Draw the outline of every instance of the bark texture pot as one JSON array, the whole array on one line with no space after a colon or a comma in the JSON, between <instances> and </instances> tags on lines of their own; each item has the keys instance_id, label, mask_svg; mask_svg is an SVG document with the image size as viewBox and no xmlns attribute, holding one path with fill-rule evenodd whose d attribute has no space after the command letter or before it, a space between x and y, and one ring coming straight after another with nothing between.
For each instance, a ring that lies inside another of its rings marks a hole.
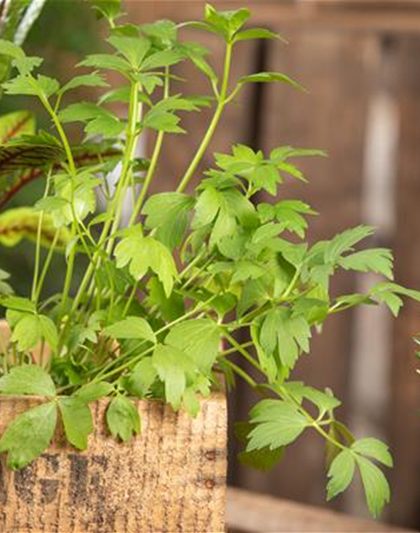
<instances>
[{"instance_id":1,"label":"bark texture pot","mask_svg":"<svg viewBox=\"0 0 420 533\"><path fill-rule=\"evenodd\" d=\"M137 406L142 420L142 433L128 444L117 443L109 434L105 422L105 412L108 401L102 400L91 405L95 429L89 440L89 449L81 454L67 444L59 427L49 449L37 461L20 471L7 470L3 456L0 466L0 532L5 533L172 533L221 533L225 530L227 409L223 393L215 393L208 399L201 400L201 410L197 418L191 419L185 412L175 413L171 407L156 401L138 401ZM0 435L17 414L42 402L41 398L13 397L0 397Z\"/></svg>"}]
</instances>

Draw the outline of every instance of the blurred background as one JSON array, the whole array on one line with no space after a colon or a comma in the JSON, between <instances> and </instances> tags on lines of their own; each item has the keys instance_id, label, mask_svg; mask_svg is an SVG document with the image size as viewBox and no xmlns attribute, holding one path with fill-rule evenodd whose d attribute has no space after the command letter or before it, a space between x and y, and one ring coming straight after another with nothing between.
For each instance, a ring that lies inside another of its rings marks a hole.
<instances>
[{"instance_id":1,"label":"blurred background","mask_svg":"<svg viewBox=\"0 0 420 533\"><path fill-rule=\"evenodd\" d=\"M420 2L416 0L297 0L212 1L219 8L251 7L256 25L267 27L282 34L290 44L269 41L242 43L234 63L234 76L260 71L281 71L295 78L310 90L307 95L281 85L255 85L243 92L237 104L230 107L212 145L212 151L228 151L231 145L238 142L267 151L279 145L326 149L330 157L304 161L301 165L311 184L292 183L282 189L289 198L301 198L322 214L312 219L309 240L328 238L345 228L363 223L379 227L370 245L393 248L396 258L396 280L409 287L420 289ZM409 301L396 321L383 309L368 307L330 318L321 336L315 337L311 357L302 359L296 376L317 387L331 387L344 404L341 415L358 435L370 435L386 439L392 446L396 463L391 475L394 499L385 517L389 522L420 529L420 379L412 336L420 331L420 309ZM101 48L100 32L104 29L83 0L48 0L28 39L26 49L35 54L47 55L46 70L54 76L66 80L80 58ZM302 438L289 452L285 461L270 473L260 473L241 467L235 459L237 448L231 437L229 482L234 486L325 507L325 476L323 443L315 436ZM199 116L187 116L183 123L188 135L168 138L160 166L159 190L168 188L185 169L209 121L205 111ZM125 0L125 9L133 23L148 22L158 18L170 18L176 21L201 18L204 4L201 0ZM0 249L0 265L11 271L24 290L33 252L25 244L13 255ZM179 76L189 79L181 90L191 94L208 94L207 80L186 63L179 67ZM329 506L363 517L365 510L362 492L356 487ZM336 278L334 290L343 294L359 291L376 280L347 272ZM255 399L240 383L231 401L231 420L243 420ZM186 39L199 39L212 50L216 67L221 59L222 43L189 29ZM36 183L18 197L17 202L25 205L40 193ZM0 100L0 114L12 109L8 99ZM14 102L12 108L33 107L33 102ZM209 153L203 166L213 163ZM142 149L148 151L146 138ZM40 112L39 124L45 120Z\"/></svg>"}]
</instances>

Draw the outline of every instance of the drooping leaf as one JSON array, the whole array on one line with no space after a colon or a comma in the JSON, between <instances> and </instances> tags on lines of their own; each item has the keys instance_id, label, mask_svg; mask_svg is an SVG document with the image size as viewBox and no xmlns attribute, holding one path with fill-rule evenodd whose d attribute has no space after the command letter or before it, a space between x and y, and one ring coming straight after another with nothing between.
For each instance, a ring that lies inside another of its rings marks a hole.
<instances>
[{"instance_id":1,"label":"drooping leaf","mask_svg":"<svg viewBox=\"0 0 420 533\"><path fill-rule=\"evenodd\" d=\"M354 455L350 450L344 448L336 457L332 463L328 473L329 480L327 488L327 499L330 500L347 489L353 479L355 470L356 463Z\"/></svg>"},{"instance_id":2,"label":"drooping leaf","mask_svg":"<svg viewBox=\"0 0 420 533\"><path fill-rule=\"evenodd\" d=\"M140 417L137 409L133 403L127 398L123 396L116 396L111 402L106 413L106 417L109 430L114 438L119 438L124 442L130 441L133 435L138 435L141 430L141 426Z\"/></svg>"},{"instance_id":3,"label":"drooping leaf","mask_svg":"<svg viewBox=\"0 0 420 533\"><path fill-rule=\"evenodd\" d=\"M129 393L139 398L143 398L146 396L157 377L157 371L153 365L153 361L151 357L146 357L137 363L128 379L126 388Z\"/></svg>"},{"instance_id":4,"label":"drooping leaf","mask_svg":"<svg viewBox=\"0 0 420 533\"><path fill-rule=\"evenodd\" d=\"M264 83L281 82L292 86L297 89L305 91L306 90L302 85L285 74L272 72L263 72L245 76L240 78L238 84L243 85L249 83Z\"/></svg>"},{"instance_id":5,"label":"drooping leaf","mask_svg":"<svg viewBox=\"0 0 420 533\"><path fill-rule=\"evenodd\" d=\"M91 413L88 405L79 397L68 397L66 398L60 398L58 403L60 410L67 439L73 446L80 450L86 450L88 446L88 436L93 432L93 426Z\"/></svg>"},{"instance_id":6,"label":"drooping leaf","mask_svg":"<svg viewBox=\"0 0 420 533\"><path fill-rule=\"evenodd\" d=\"M361 475L369 510L374 518L378 518L382 512L385 504L389 503L391 497L390 488L386 478L382 471L370 461L359 456L357 462Z\"/></svg>"},{"instance_id":7,"label":"drooping leaf","mask_svg":"<svg viewBox=\"0 0 420 533\"><path fill-rule=\"evenodd\" d=\"M20 469L28 465L46 450L51 441L55 431L57 419L57 408L56 403L53 402L41 405L28 410L16 417L3 434L0 440L0 453L7 452L7 465L11 470Z\"/></svg>"}]
</instances>

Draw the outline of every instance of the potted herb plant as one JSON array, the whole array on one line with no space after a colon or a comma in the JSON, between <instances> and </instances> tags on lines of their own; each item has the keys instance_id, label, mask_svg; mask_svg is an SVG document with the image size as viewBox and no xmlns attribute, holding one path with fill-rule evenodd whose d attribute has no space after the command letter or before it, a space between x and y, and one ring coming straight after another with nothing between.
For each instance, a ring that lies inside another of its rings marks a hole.
<instances>
[{"instance_id":1,"label":"potted herb plant","mask_svg":"<svg viewBox=\"0 0 420 533\"><path fill-rule=\"evenodd\" d=\"M372 437L358 440L334 414L340 404L331 391L321 391L292 379L292 372L302 354L309 353L311 337L329 316L361 304L385 304L397 316L404 295L420 301L420 294L392 282L392 253L385 248L354 250L374 229L359 225L321 242L306 243L307 218L316 212L301 200L277 200L286 179L306 180L294 163L299 157L325 155L320 151L281 146L267 155L240 144L215 156L214 167L201 174L197 170L227 105L237 99L246 83L280 82L302 89L298 83L281 73L261 72L231 80L230 70L235 51L246 40L279 38L269 30L245 26L251 14L246 8L222 13L207 5L204 20L177 25L166 20L140 26L120 23L113 3L102 8L110 23L109 52L90 55L78 66L90 69L62 84L38 72L43 59L27 56L19 46L0 40L0 53L11 58L16 75L2 86L5 94L34 96L40 100L51 118L51 131L19 132L12 125L16 115L1 118L0 171L3 201L35 176L45 178L45 194L34 206L0 213L0 242L8 247L25 238L35 241L35 267L31 295L14 295L7 272L0 271L0 304L6 311L1 354L0 450L7 458L0 477L1 531L131 531L223 531L226 454L226 411L223 381L230 390L238 377L262 394L247 422L238 424L238 435L245 447L240 459L251 466L269 468L281 459L285 448L309 430L324 438L328 454L328 500L345 490L359 470L371 514L378 516L391 494L381 467L392 467L392 458L386 445ZM182 133L179 113L198 112L202 106L214 106L214 116L190 164L174 191L150 194L167 136ZM380 273L385 278L365 294L331 295L329 281L338 269ZM210 96L192 98L173 93L174 67L182 61L191 61L209 81ZM224 68L219 76L206 59L207 51L201 44L181 40L178 34L184 26L195 26L220 38L225 42ZM103 91L97 102L71 102L71 91L83 85ZM155 140L150 159L138 159L135 151L139 136L153 131ZM63 289L59 294L42 298L46 277L63 276ZM70 123L83 124L84 138L80 145L72 146L65 130ZM134 197L129 224L122 225L124 199L130 189ZM63 272L50 272L52 255L63 254ZM77 261L87 266L79 286L72 284ZM120 119L109 106L116 102L127 107L127 119ZM259 381L232 358L235 353L254 368ZM274 198L272 203L259 203L256 196L264 190ZM119 76L120 85L109 89L107 75ZM248 332L250 340L242 344L234 336L240 331ZM114 190L107 178L112 169L119 174ZM98 210L99 195L107 208Z\"/></svg>"}]
</instances>

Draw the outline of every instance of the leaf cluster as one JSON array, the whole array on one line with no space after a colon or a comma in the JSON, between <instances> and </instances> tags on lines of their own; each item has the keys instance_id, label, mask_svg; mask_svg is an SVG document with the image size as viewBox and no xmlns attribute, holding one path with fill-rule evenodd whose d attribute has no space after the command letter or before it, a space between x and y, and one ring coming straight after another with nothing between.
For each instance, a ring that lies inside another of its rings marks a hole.
<instances>
[{"instance_id":1,"label":"leaf cluster","mask_svg":"<svg viewBox=\"0 0 420 533\"><path fill-rule=\"evenodd\" d=\"M293 373L302 356L311 352L311 342L329 316L363 304L384 304L397 316L405 297L420 301L420 294L393 281L393 255L388 249L365 247L374 229L363 225L345 230L327 240L312 243L305 238L310 218L318 214L312 207L298 199L286 199L282 189L292 180L308 181L299 167L300 158L326 155L323 151L281 146L267 154L240 144L214 156L214 165L202 174L197 170L227 105L237 97L246 83L280 82L301 89L301 85L282 73L262 72L231 80L232 57L243 40L280 38L268 30L248 27L248 9L224 12L207 5L204 20L180 25L167 20L139 26L120 23L115 1L93 2L110 24L107 52L91 54L81 62L82 73L63 84L39 72L43 59L26 56L20 46L0 40L1 52L10 58L16 75L2 86L7 94L37 97L51 117L51 131L37 131L30 113L11 114L0 119L0 194L6 199L35 175L45 181L44 195L32 206L0 214L0 245L13 246L25 238L35 243L35 267L31 295L14 295L7 272L0 270L0 300L12 332L10 344L1 358L0 394L41 395L43 402L15 419L0 439L0 451L7 452L10 468L21 468L41 454L50 443L60 416L69 442L78 449L86 449L92 425L89 403L107 397L106 417L110 434L125 442L141 432L141 423L134 399L158 399L195 416L200 408L200 398L221 386L221 373L230 388L240 377L264 397L250 412L249 421L238 425L238 437L246 447L239 457L243 463L267 470L283 458L285 449L306 433L314 430L327 443L328 499L346 490L357 470L361 473L370 512L377 517L390 496L387 481L379 466L393 465L386 446L373 438L357 440L335 414L341 403L332 394L293 380ZM181 122L183 112L199 113L203 106L211 107L214 113L205 135L175 190L151 194L151 183L158 178L158 163L168 135L185 133ZM210 81L211 95L193 98L171 91L179 62L189 61ZM193 25L222 39L225 45L224 67L220 74L213 69L204 46L181 39L184 28ZM339 270L378 274L382 279L363 294L336 294L331 291L331 280ZM45 300L42 290L55 253L64 254L63 291ZM139 159L135 154L139 136L152 133L155 143L149 159ZM94 101L75 102L71 92L82 86L93 88L101 95ZM77 147L70 144L66 132L68 123L79 125L82 142ZM77 262L87 264L83 279L75 286L74 267ZM132 191L131 217L123 224L126 192ZM115 113L114 102L126 107L126 119ZM114 171L118 178L114 187L110 187L109 176ZM272 202L260 201L262 192L274 198ZM116 77L121 81L117 87L108 85ZM237 333L250 341L239 343ZM243 365L231 359L236 352ZM251 364L259 378L247 371Z\"/></svg>"}]
</instances>

